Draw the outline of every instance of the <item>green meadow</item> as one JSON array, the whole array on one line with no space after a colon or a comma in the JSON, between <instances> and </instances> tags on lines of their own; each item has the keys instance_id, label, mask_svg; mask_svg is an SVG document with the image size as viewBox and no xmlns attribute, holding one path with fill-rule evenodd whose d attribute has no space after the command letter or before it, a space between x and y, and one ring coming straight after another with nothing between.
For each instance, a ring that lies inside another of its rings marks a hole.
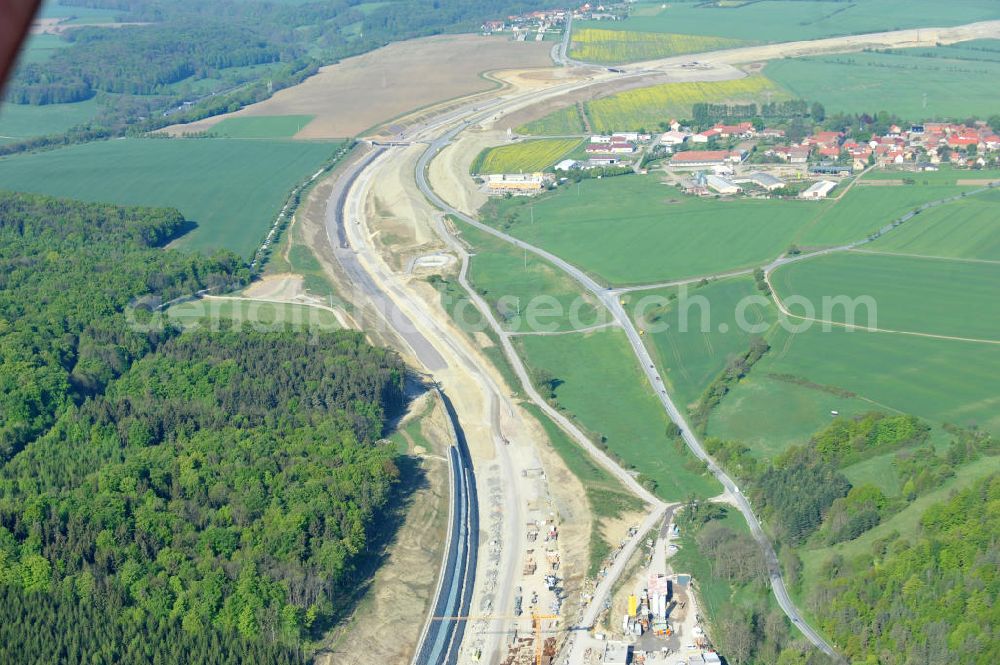
<instances>
[{"instance_id":1,"label":"green meadow","mask_svg":"<svg viewBox=\"0 0 1000 665\"><path fill-rule=\"evenodd\" d=\"M69 24L82 23L112 23L120 13L112 10L73 5L64 5L56 0L44 2L39 14L39 18L64 18Z\"/></svg>"},{"instance_id":2,"label":"green meadow","mask_svg":"<svg viewBox=\"0 0 1000 665\"><path fill-rule=\"evenodd\" d=\"M949 198L964 191L977 189L971 186L957 186L953 175L951 181L924 179L922 174L891 173L895 179L917 177L915 184L872 186L858 184L841 198L823 202L811 202L817 204L817 214L794 236L793 241L801 247L810 247L843 244L860 240L924 204Z\"/></svg>"},{"instance_id":3,"label":"green meadow","mask_svg":"<svg viewBox=\"0 0 1000 665\"><path fill-rule=\"evenodd\" d=\"M885 408L861 397L837 394L838 389L817 384L812 385L798 375L776 375L764 357L742 381L728 394L710 416L706 434L712 437L743 442L759 457L771 459L792 445L806 443L812 434L831 420L831 411L837 411L841 416L850 417Z\"/></svg>"},{"instance_id":4,"label":"green meadow","mask_svg":"<svg viewBox=\"0 0 1000 665\"><path fill-rule=\"evenodd\" d=\"M0 107L0 142L8 142L52 134L61 134L73 127L94 120L102 107L95 97L86 101L69 104L55 104L40 106L3 103Z\"/></svg>"},{"instance_id":5,"label":"green meadow","mask_svg":"<svg viewBox=\"0 0 1000 665\"><path fill-rule=\"evenodd\" d=\"M202 328L227 330L234 326L238 329L261 331L271 331L291 329L306 329L318 333L341 329L335 314L326 309L297 304L261 301L221 299L201 299L172 306L167 311L168 320L184 328Z\"/></svg>"},{"instance_id":6,"label":"green meadow","mask_svg":"<svg viewBox=\"0 0 1000 665\"><path fill-rule=\"evenodd\" d=\"M46 61L59 50L71 46L71 42L59 35L47 34L31 34L27 38L22 47L18 60L19 65L42 62Z\"/></svg>"},{"instance_id":7,"label":"green meadow","mask_svg":"<svg viewBox=\"0 0 1000 665\"><path fill-rule=\"evenodd\" d=\"M918 174L891 172L877 176L884 179L914 178L914 185L855 186L840 199L821 201L693 198L653 177L616 177L571 184L529 202L523 199L506 201L487 213L486 221L501 226L520 238L543 247L587 271L603 282L617 286L652 283L712 274L761 265L773 259L794 245L804 248L837 245L860 240L921 205L980 189L981 185L956 185L960 179L1000 177L996 171L960 172L947 169L938 173ZM887 237L903 232L907 225L921 225L923 216L945 215L944 208L966 203L961 201L925 211ZM980 196L995 197L993 191L968 197L970 201ZM534 208L534 224L531 220L529 206Z\"/></svg>"},{"instance_id":8,"label":"green meadow","mask_svg":"<svg viewBox=\"0 0 1000 665\"><path fill-rule=\"evenodd\" d=\"M210 133L225 138L255 138L262 139L291 138L309 124L315 116L311 115L285 115L283 116L247 116L228 118L220 122L211 128Z\"/></svg>"},{"instance_id":9,"label":"green meadow","mask_svg":"<svg viewBox=\"0 0 1000 665\"><path fill-rule=\"evenodd\" d=\"M1000 261L1000 216L997 211L1000 204L1000 190L972 197L923 213L892 232L880 238L865 249L873 251L894 252L928 256L989 261Z\"/></svg>"},{"instance_id":10,"label":"green meadow","mask_svg":"<svg viewBox=\"0 0 1000 665\"><path fill-rule=\"evenodd\" d=\"M699 287L693 285L671 289L636 292L626 296L626 310L632 312L638 326L645 329L668 389L681 405L691 406L698 401L711 382L724 370L731 359L746 352L754 335L763 336L773 325L776 319L776 310L770 301L764 302L752 279L747 277L721 280Z\"/></svg>"},{"instance_id":11,"label":"green meadow","mask_svg":"<svg viewBox=\"0 0 1000 665\"><path fill-rule=\"evenodd\" d=\"M0 159L0 188L93 201L104 201L122 204L175 207L198 227L178 241L179 245L199 250L230 249L248 258L257 248L285 203L290 190L333 156L340 144L334 143L225 139L120 139L71 146L50 151Z\"/></svg>"},{"instance_id":12,"label":"green meadow","mask_svg":"<svg viewBox=\"0 0 1000 665\"><path fill-rule=\"evenodd\" d=\"M771 273L771 282L793 315L892 330L938 335L993 340L997 342L996 352L1000 355L1000 308L995 306L1000 300L1000 263L978 263L852 252L834 254L784 266ZM831 298L849 298L853 303L846 307L837 305ZM804 302L788 303L790 296Z\"/></svg>"},{"instance_id":13,"label":"green meadow","mask_svg":"<svg viewBox=\"0 0 1000 665\"><path fill-rule=\"evenodd\" d=\"M845 416L873 410L912 414L935 423L953 423L962 426L974 425L990 431L1000 431L1000 397L996 390L996 378L1000 373L1000 349L997 345L838 329L824 331L818 323L805 332L793 333L781 328L768 338L772 349L754 367L749 376L739 383L710 417L708 434L741 441L769 456L794 443L801 443L829 421L831 409Z\"/></svg>"},{"instance_id":14,"label":"green meadow","mask_svg":"<svg viewBox=\"0 0 1000 665\"><path fill-rule=\"evenodd\" d=\"M825 208L812 202L755 200L727 201L689 197L651 177L625 176L567 185L530 203L518 200L507 201L488 222L507 227L512 234L543 247L610 284L619 285L651 283L755 266L774 258L787 249L793 236ZM534 207L534 224L529 222L528 204ZM508 225L509 216L516 211L518 220Z\"/></svg>"},{"instance_id":15,"label":"green meadow","mask_svg":"<svg viewBox=\"0 0 1000 665\"><path fill-rule=\"evenodd\" d=\"M522 336L515 339L530 367L547 371L556 381L555 391L557 404L594 435L616 456L657 484L656 493L666 499L681 500L693 494L704 498L718 494L720 489L715 480L704 472L695 458L678 442L669 440L666 434L667 418L663 409L646 382L624 334L618 330L609 328L587 333L575 333L553 336Z\"/></svg>"},{"instance_id":16,"label":"green meadow","mask_svg":"<svg viewBox=\"0 0 1000 665\"><path fill-rule=\"evenodd\" d=\"M758 2L745 2L722 8L711 3L667 3L656 0L633 3L632 16L623 21L579 21L573 23L574 31L589 28L612 30L715 36L758 42L774 42L813 39L841 35L894 30L927 26L941 27L1000 18L1000 5L990 0L955 0L946 4L935 0L858 0L849 3L831 2L823 0L765 0Z\"/></svg>"},{"instance_id":17,"label":"green meadow","mask_svg":"<svg viewBox=\"0 0 1000 665\"><path fill-rule=\"evenodd\" d=\"M986 118L996 113L996 82L1000 76L1000 59L988 59L996 55L995 51L958 50L949 46L933 49L920 49L918 53L907 50L845 54L783 59L770 62L765 69L765 75L797 97L822 102L828 112L887 111L915 121L923 119L964 119L971 116Z\"/></svg>"},{"instance_id":18,"label":"green meadow","mask_svg":"<svg viewBox=\"0 0 1000 665\"><path fill-rule=\"evenodd\" d=\"M896 463L898 449L871 457L868 457L841 469L853 486L868 484L878 487L888 497L900 497L906 477L901 477L900 471ZM941 428L933 428L930 433L928 441L926 446L920 446L921 449L932 448L937 455L944 455L954 438L950 433Z\"/></svg>"},{"instance_id":19,"label":"green meadow","mask_svg":"<svg viewBox=\"0 0 1000 665\"><path fill-rule=\"evenodd\" d=\"M595 307L595 299L591 296L584 297L571 278L533 254L526 255L504 242L471 226L460 224L463 238L472 245L475 255L470 259L469 280L491 306L499 321L510 331L563 331L576 329L607 322L598 318L599 314L607 315L604 308Z\"/></svg>"}]
</instances>

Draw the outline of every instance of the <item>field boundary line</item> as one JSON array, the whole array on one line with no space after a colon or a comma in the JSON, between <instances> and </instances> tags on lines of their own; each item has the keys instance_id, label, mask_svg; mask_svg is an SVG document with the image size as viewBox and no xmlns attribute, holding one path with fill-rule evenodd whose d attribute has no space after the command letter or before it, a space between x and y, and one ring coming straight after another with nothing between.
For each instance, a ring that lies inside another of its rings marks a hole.
<instances>
[{"instance_id":1,"label":"field boundary line","mask_svg":"<svg viewBox=\"0 0 1000 665\"><path fill-rule=\"evenodd\" d=\"M611 290L613 293L620 294L681 286L700 282L704 280L711 281L724 279L741 276L750 275L754 272L754 268L742 268L736 270L718 273L682 278L670 281L613 288Z\"/></svg>"},{"instance_id":2,"label":"field boundary line","mask_svg":"<svg viewBox=\"0 0 1000 665\"><path fill-rule=\"evenodd\" d=\"M944 335L913 331L889 329L827 320L793 314L786 307L772 286L772 294L775 302L782 314L790 318L815 323L843 328L847 330L878 333L898 334L944 340L995 345L1000 345L1000 340L995 340Z\"/></svg>"},{"instance_id":3,"label":"field boundary line","mask_svg":"<svg viewBox=\"0 0 1000 665\"><path fill-rule=\"evenodd\" d=\"M586 333L610 327L621 327L617 320L604 323L598 324L582 328L560 331L533 331L529 332L509 331L505 334L512 336L555 336Z\"/></svg>"},{"instance_id":4,"label":"field boundary line","mask_svg":"<svg viewBox=\"0 0 1000 665\"><path fill-rule=\"evenodd\" d=\"M861 254L904 257L931 260L996 265L1000 265L1000 260L981 259L961 257L951 257L919 254L898 252L873 250L851 249L849 252Z\"/></svg>"}]
</instances>

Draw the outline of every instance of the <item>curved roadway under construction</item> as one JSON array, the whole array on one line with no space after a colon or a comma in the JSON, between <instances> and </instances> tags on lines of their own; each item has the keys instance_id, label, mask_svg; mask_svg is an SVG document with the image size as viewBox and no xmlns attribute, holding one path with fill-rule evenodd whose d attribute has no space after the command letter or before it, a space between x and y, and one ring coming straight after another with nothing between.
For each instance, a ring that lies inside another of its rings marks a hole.
<instances>
[{"instance_id":1,"label":"curved roadway under construction","mask_svg":"<svg viewBox=\"0 0 1000 665\"><path fill-rule=\"evenodd\" d=\"M588 80L505 97L502 90L495 97L443 113L411 131L411 136L429 144L419 161L414 177L421 191L435 207L507 243L538 256L560 269L602 302L625 333L651 387L669 417L681 428L683 439L693 454L704 462L736 504L765 555L774 594L782 610L809 641L839 663L843 661L833 648L801 615L788 595L774 549L749 503L736 484L706 452L681 411L675 406L636 328L620 304L617 291L603 287L583 271L555 255L484 224L447 204L430 186L425 174L430 160L459 133L476 122L541 98L600 84L611 77L596 71ZM432 611L414 663L456 663L465 628L462 619L436 620L432 617L454 617L467 614L476 578L478 541L478 509L472 463L456 415L445 398L448 415L455 428L455 441L449 452L452 486L448 546ZM358 249L350 241L353 220L348 218L348 194L359 178L378 161L391 158L395 147L381 145L355 161L340 176L330 198L327 215L327 233L334 254L347 276L378 309L382 317L409 347L429 373L448 367L447 361L394 302L393 296L369 266L358 260ZM603 466L611 468L624 484L649 503L651 510L647 523L654 524L668 507L636 484L635 479L592 446L560 413L555 419ZM621 571L611 571L575 629L589 629L594 624L612 584ZM836 48L836 39L773 45L774 57L817 47L827 51ZM548 413L550 409L532 388L521 359L510 357L529 396ZM655 63L639 63L617 73L617 78L648 74L651 66L664 66L672 61L666 60ZM856 35L844 41L841 50L858 50L867 40L878 42L884 35ZM684 57L714 58L721 62L739 61L739 50ZM952 32L994 30L994 25L980 24L948 29ZM560 62L573 65L566 53L568 45L565 41L555 51ZM439 230L450 245L456 243L442 223ZM474 301L482 307L481 298L463 282ZM568 659L574 664L581 655L574 650ZM503 345L508 356L515 356L512 345Z\"/></svg>"}]
</instances>

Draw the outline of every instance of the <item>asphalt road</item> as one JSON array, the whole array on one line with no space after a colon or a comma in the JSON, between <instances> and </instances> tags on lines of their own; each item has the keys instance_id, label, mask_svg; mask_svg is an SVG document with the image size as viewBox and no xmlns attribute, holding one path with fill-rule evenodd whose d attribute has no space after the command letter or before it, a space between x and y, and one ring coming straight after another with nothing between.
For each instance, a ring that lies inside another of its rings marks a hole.
<instances>
[{"instance_id":1,"label":"asphalt road","mask_svg":"<svg viewBox=\"0 0 1000 665\"><path fill-rule=\"evenodd\" d=\"M454 444L448 451L451 471L452 503L448 536L449 542L431 618L413 661L417 665L453 665L457 662L467 623L464 619L452 618L468 616L471 604L477 567L479 522L478 517L478 500L470 455L457 415L447 397L439 391L449 418Z\"/></svg>"},{"instance_id":2,"label":"asphalt road","mask_svg":"<svg viewBox=\"0 0 1000 665\"><path fill-rule=\"evenodd\" d=\"M448 397L438 390L448 416L453 442L448 454L450 470L450 496L448 541L435 599L432 605L432 616L443 617L468 616L476 578L479 543L479 507L472 461L461 425ZM352 162L338 179L328 200L326 223L328 238L335 257L356 288L360 289L388 324L411 348L418 359L428 371L440 370L448 366L442 356L376 282L361 263L351 243L347 225L353 221L347 216L348 194L360 175L384 153L387 148L376 148ZM465 620L431 620L427 622L413 661L417 665L457 664L466 626Z\"/></svg>"},{"instance_id":3,"label":"asphalt road","mask_svg":"<svg viewBox=\"0 0 1000 665\"><path fill-rule=\"evenodd\" d=\"M496 613L508 612L513 600L513 584L522 550L521 497L514 489L516 482L505 435L502 429L501 415L512 418L514 411L508 395L493 380L491 375L437 316L427 313L425 302L407 291L392 272L380 262L365 225L355 222L363 219L365 186L379 173L378 168L391 157L389 148L371 157L362 156L343 172L335 192L330 196L327 215L335 224L327 229L330 242L337 250L338 237L348 245L338 252L346 271L358 282L359 293L376 302L386 302L378 308L398 314L384 318L415 352L417 363L430 372L437 357L452 370L461 371L480 386L489 413L484 415L489 423L500 478L504 487L503 552L497 569L498 579L492 601ZM479 515L478 502L466 510L469 537L465 556L469 562L464 569L459 565L443 566L430 616L467 617L473 592L478 593L484 571L492 572L497 564L477 565L479 550ZM429 634L432 645L445 635L438 662L454 662L464 642L469 620L451 619L438 626L432 620L427 623L417 652L430 659L423 646ZM490 622L489 630L477 632L476 639L484 654L499 653L500 636L506 632L510 622L498 618ZM450 417L463 451L466 493L474 498L476 479L457 413L451 408ZM452 614L437 614L439 599L457 588L462 589L459 607L449 606ZM444 560L461 560L461 538L449 536L449 551ZM462 513L463 495L452 487L451 512ZM488 113L489 104L480 103L466 106L467 112ZM430 121L424 125L433 129L441 122L449 122L455 113L450 112L438 121ZM465 418L481 417L466 412ZM481 599L488 603L488 590ZM461 474L453 477L458 485Z\"/></svg>"},{"instance_id":4,"label":"asphalt road","mask_svg":"<svg viewBox=\"0 0 1000 665\"><path fill-rule=\"evenodd\" d=\"M470 123L466 122L444 133L432 142L418 164L417 183L421 190L435 206L484 232L544 259L559 268L602 302L625 332L650 385L670 418L681 428L684 441L694 455L705 462L709 470L733 498L735 503L747 522L753 536L763 550L774 595L785 614L811 643L839 663L843 661L834 649L803 617L788 594L773 546L761 526L748 501L735 483L708 454L686 420L669 395L651 357L642 342L638 330L625 312L616 294L598 283L586 273L557 256L480 222L449 205L433 191L426 179L426 167L430 160ZM588 615L596 615L601 609L594 602L588 610Z\"/></svg>"},{"instance_id":5,"label":"asphalt road","mask_svg":"<svg viewBox=\"0 0 1000 665\"><path fill-rule=\"evenodd\" d=\"M369 322L373 325L387 324L402 338L425 368L431 372L446 368L448 364L437 350L417 329L413 323L375 282L358 259L356 249L349 243L347 225L357 221L347 218L346 212L348 192L363 172L389 148L377 147L352 162L341 174L335 184L328 201L326 216L326 226L328 239L335 258L356 289L362 292L382 318L382 322Z\"/></svg>"},{"instance_id":6,"label":"asphalt road","mask_svg":"<svg viewBox=\"0 0 1000 665\"><path fill-rule=\"evenodd\" d=\"M708 455L669 396L636 329L619 303L618 292L605 289L582 271L546 251L489 227L449 206L432 191L424 175L430 159L456 135L478 119L503 110L513 103L525 101L523 96L504 103L503 99L483 100L441 115L409 131L409 137L432 132L438 128L454 126L433 139L419 162L416 178L421 190L438 208L500 239L543 258L562 269L605 305L625 332L649 382L668 415L682 428L682 435L691 452L701 459L732 497L764 551L776 599L790 619L810 641L837 661L841 660L829 644L800 615L788 595L772 545L764 533L750 505L737 486ZM359 261L345 231L352 220L344 217L348 192L359 176L387 150L380 146L356 162L339 178L328 207L327 231L338 262L414 352L422 364L430 371L447 367L447 362L405 315ZM478 519L474 479L468 452L452 450L453 516L446 569L435 606L438 617L467 614L475 575L476 533L471 521ZM417 657L430 659L422 662L455 662L466 625L461 620L432 621ZM641 529L656 523L668 507L645 490L634 479L593 445L587 451L653 507ZM603 607L603 601L620 572L614 569L625 564L638 541L630 542L602 582L580 625L590 627ZM506 334L500 337L529 396L541 406L549 407L536 393ZM562 64L578 64L568 58L569 28L558 51ZM560 414L548 407L549 415L571 432L577 429ZM768 271L806 257L781 258L767 266ZM477 305L487 314L491 309L469 288ZM852 248L868 240L833 249L828 252ZM468 262L465 255L463 262L463 285ZM879 232L892 230L891 224Z\"/></svg>"}]
</instances>

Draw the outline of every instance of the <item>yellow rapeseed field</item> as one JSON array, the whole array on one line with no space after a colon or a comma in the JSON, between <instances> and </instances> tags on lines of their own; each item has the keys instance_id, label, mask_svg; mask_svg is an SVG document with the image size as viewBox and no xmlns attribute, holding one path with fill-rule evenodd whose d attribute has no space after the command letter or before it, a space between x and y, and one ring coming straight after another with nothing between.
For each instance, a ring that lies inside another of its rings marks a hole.
<instances>
[{"instance_id":1,"label":"yellow rapeseed field","mask_svg":"<svg viewBox=\"0 0 1000 665\"><path fill-rule=\"evenodd\" d=\"M619 64L689 53L703 52L740 46L746 43L740 40L718 37L665 33L625 31L586 28L573 32L570 55L578 60L607 64Z\"/></svg>"},{"instance_id":2,"label":"yellow rapeseed field","mask_svg":"<svg viewBox=\"0 0 1000 665\"><path fill-rule=\"evenodd\" d=\"M582 139L546 139L532 140L488 149L479 155L472 166L472 171L479 174L524 173L540 171L553 165L578 146Z\"/></svg>"},{"instance_id":3,"label":"yellow rapeseed field","mask_svg":"<svg viewBox=\"0 0 1000 665\"><path fill-rule=\"evenodd\" d=\"M788 93L764 76L751 76L742 79L712 82L688 82L670 83L627 91L588 103L585 108L595 132L622 131L641 128L656 129L658 123L675 118L689 118L692 105L700 102L723 103L744 103L774 101L790 98Z\"/></svg>"}]
</instances>

